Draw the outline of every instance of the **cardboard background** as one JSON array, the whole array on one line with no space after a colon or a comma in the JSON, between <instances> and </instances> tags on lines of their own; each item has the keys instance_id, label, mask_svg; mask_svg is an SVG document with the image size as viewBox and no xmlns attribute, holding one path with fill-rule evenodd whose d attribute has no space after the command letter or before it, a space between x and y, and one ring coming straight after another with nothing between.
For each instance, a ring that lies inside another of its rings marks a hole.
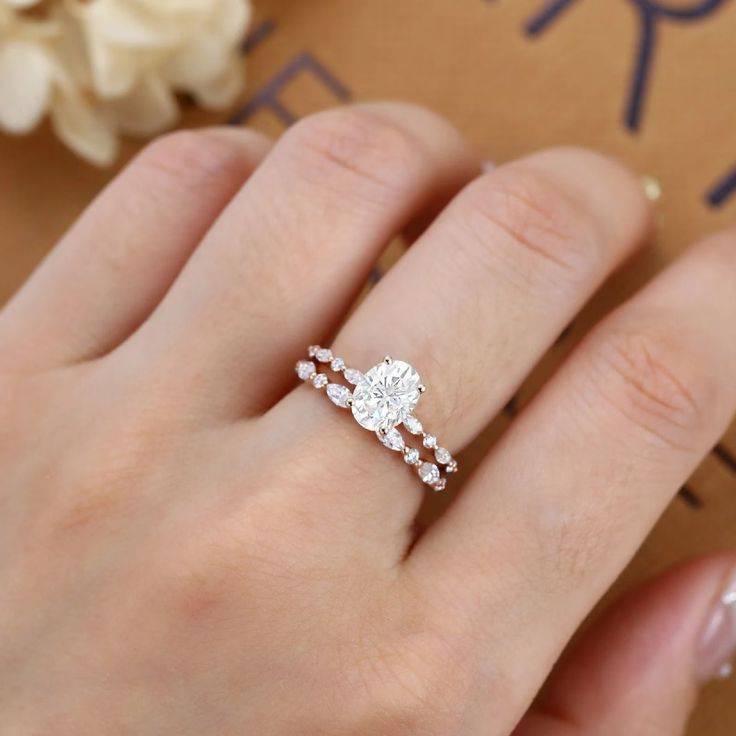
<instances>
[{"instance_id":1,"label":"cardboard background","mask_svg":"<svg viewBox=\"0 0 736 736\"><path fill-rule=\"evenodd\" d=\"M216 117L189 109L182 120L186 126L233 119L277 135L290 121L341 101L398 97L427 105L453 119L489 160L501 162L543 146L565 143L589 145L620 156L639 171L657 177L665 193L659 205L660 230L654 249L613 280L563 337L510 408L520 408L542 379L594 321L697 238L736 221L736 2L729 0L571 0L370 0L256 0L257 15L248 44L249 87L232 115ZM28 139L0 138L0 302L7 298L91 198L117 170L98 171L72 157L45 128ZM617 585L616 591L697 553L736 545L736 425L707 459L669 509ZM736 682L710 686L689 730L690 736L731 736L736 730ZM467 454L465 465L469 467L509 420L504 415ZM432 496L422 516L427 522L450 497ZM639 63L647 27L650 31L649 66ZM140 147L128 143L119 166Z\"/></svg>"}]
</instances>

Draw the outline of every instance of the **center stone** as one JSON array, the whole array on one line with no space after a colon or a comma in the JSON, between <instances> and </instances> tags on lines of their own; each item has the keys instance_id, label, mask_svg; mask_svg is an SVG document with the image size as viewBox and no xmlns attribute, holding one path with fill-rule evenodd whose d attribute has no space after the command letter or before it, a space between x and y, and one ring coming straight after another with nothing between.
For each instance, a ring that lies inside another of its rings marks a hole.
<instances>
[{"instance_id":1,"label":"center stone","mask_svg":"<svg viewBox=\"0 0 736 736\"><path fill-rule=\"evenodd\" d=\"M412 366L405 362L393 359L390 363L384 361L370 369L356 386L353 393L352 412L357 422L367 430L390 429L404 421L413 411L419 399L421 381L419 375Z\"/></svg>"}]
</instances>

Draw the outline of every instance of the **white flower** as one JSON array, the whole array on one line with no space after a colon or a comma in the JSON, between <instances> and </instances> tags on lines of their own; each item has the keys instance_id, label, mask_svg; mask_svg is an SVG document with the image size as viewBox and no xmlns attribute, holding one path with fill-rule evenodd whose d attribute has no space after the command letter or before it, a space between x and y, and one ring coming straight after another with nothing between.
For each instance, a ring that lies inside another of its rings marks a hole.
<instances>
[{"instance_id":1,"label":"white flower","mask_svg":"<svg viewBox=\"0 0 736 736\"><path fill-rule=\"evenodd\" d=\"M249 0L45 0L0 0L0 127L11 133L24 133L34 128L48 111L56 134L71 148L89 160L103 165L112 161L117 153L119 132L147 136L170 127L180 115L175 93L187 92L200 104L209 108L221 108L231 104L242 87L242 62L237 50L249 19Z\"/></svg>"}]
</instances>

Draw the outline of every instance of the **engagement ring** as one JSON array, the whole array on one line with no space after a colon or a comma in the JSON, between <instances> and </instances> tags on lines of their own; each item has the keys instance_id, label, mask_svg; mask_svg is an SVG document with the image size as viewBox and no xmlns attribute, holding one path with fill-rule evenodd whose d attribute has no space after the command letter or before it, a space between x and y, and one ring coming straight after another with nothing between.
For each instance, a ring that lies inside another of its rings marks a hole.
<instances>
[{"instance_id":1,"label":"engagement ring","mask_svg":"<svg viewBox=\"0 0 736 736\"><path fill-rule=\"evenodd\" d=\"M308 348L309 360L300 360L296 366L296 373L301 380L308 381L318 390L324 389L330 400L338 407L350 409L359 426L375 433L379 441L390 450L402 453L405 463L415 468L420 479L436 491L444 490L447 482L446 474L457 472L458 464L447 449L439 445L436 437L424 431L424 427L414 413L417 403L426 390L417 371L408 363L388 357L364 373L356 369L347 367L343 359L333 355L330 349L314 345ZM343 377L353 388L332 380L319 368L327 368ZM422 449L407 444L401 428L411 435L421 438ZM425 456L432 452L431 460Z\"/></svg>"}]
</instances>

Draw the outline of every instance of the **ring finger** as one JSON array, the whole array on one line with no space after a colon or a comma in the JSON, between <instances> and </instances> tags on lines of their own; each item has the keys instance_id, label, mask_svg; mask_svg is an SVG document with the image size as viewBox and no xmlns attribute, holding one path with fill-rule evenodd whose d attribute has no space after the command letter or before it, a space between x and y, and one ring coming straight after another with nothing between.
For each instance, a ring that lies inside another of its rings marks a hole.
<instances>
[{"instance_id":1,"label":"ring finger","mask_svg":"<svg viewBox=\"0 0 736 736\"><path fill-rule=\"evenodd\" d=\"M649 227L650 211L639 182L623 167L604 156L577 149L558 149L539 153L478 178L461 192L426 233L375 288L339 334L334 351L355 367L366 369L387 354L405 360L418 369L428 390L420 405L421 418L427 428L453 453L463 448L501 408L555 338L616 265L641 243ZM375 439L356 440L357 427L342 431L337 422L349 421L307 389L293 393L278 409L276 414L313 416L316 411L331 413L333 425L320 433L326 453L335 453L335 436L346 436L344 456L353 461L361 453L372 461L357 486L359 494L403 528L412 517L421 498L418 480L395 466L396 460L369 443ZM397 513L387 512L385 502L404 508ZM402 483L411 487L405 494L396 490ZM371 493L359 493L366 483Z\"/></svg>"}]
</instances>

